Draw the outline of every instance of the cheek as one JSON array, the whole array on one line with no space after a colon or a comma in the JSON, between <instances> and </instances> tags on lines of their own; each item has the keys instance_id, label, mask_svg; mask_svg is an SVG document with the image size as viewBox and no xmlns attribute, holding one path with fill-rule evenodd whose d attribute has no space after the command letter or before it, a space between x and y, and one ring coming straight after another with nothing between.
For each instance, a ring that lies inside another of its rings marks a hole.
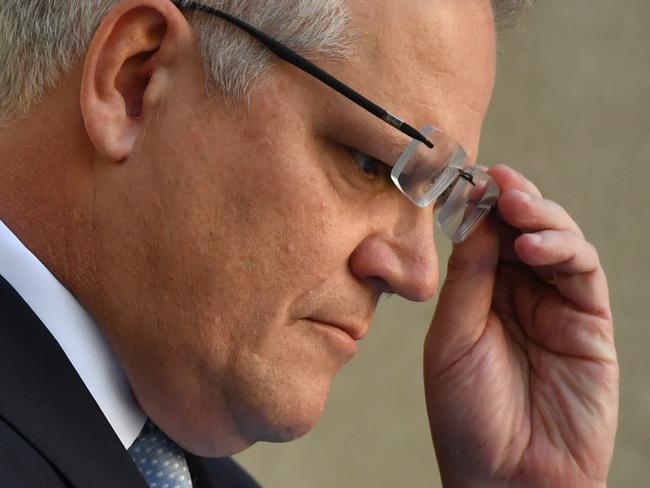
<instances>
[{"instance_id":1,"label":"cheek","mask_svg":"<svg viewBox=\"0 0 650 488\"><path fill-rule=\"evenodd\" d=\"M301 298L312 293L322 295L323 285L346 272L348 258L354 241L350 217L337 202L330 183L316 164L294 152L294 157L285 161L265 162L270 168L261 175L256 171L242 173L244 178L239 178L251 199L232 207L227 222L239 231L226 242L217 245L230 247L233 256L227 272L238 294L236 300L245 307L232 307L231 314L240 314L244 309L247 316L240 316L228 364L224 392L238 424L250 440L286 441L303 435L315 425L324 407L332 378L341 365L341 361L319 337L314 334L309 323L298 321L304 310L295 304L306 301Z\"/></svg>"},{"instance_id":2,"label":"cheek","mask_svg":"<svg viewBox=\"0 0 650 488\"><path fill-rule=\"evenodd\" d=\"M319 166L317 156L286 144L283 148L269 147L266 152L270 154L283 154L284 158L262 158L252 153L250 161L237 175L227 189L233 196L233 202L225 211L226 221L232 228L231 252L238 257L243 272L250 276L256 276L257 284L272 283L276 292L298 290L324 279L337 267L345 264L346 254L350 252L352 230L343 206L338 203L330 183Z\"/></svg>"}]
</instances>

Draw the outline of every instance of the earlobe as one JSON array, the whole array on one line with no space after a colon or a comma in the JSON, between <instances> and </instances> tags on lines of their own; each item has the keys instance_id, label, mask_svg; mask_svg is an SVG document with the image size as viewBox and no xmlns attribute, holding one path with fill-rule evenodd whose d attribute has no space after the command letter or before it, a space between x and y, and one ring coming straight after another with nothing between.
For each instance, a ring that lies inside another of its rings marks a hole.
<instances>
[{"instance_id":1,"label":"earlobe","mask_svg":"<svg viewBox=\"0 0 650 488\"><path fill-rule=\"evenodd\" d=\"M190 30L186 20L172 3L150 0L126 0L121 2L107 14L99 28L88 50L84 65L80 96L81 109L87 133L98 154L111 161L123 161L132 154L150 116L163 95L169 67L173 65L174 58L182 56L181 50L189 44L181 41L189 37Z\"/></svg>"}]
</instances>

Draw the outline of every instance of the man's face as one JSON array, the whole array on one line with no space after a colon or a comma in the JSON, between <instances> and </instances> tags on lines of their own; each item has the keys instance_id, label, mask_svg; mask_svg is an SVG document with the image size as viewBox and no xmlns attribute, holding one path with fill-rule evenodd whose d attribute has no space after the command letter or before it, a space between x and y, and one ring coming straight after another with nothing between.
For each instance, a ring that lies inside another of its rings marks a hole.
<instances>
[{"instance_id":1,"label":"man's face","mask_svg":"<svg viewBox=\"0 0 650 488\"><path fill-rule=\"evenodd\" d=\"M438 268L433 239L433 210L416 208L390 184L387 172L368 173L355 161L355 149L392 164L409 139L297 69L282 62L258 83L249 104L235 105L219 98L205 100L197 53L182 73L139 144L136 156L96 177L97 272L107 299L96 311L124 367L140 404L153 420L185 447L202 455L228 455L258 440L280 441L295 438L311 429L322 412L333 376L356 352L354 339L366 334L381 292L394 292L414 300L426 300L436 291ZM341 61L314 60L326 70L418 128L432 123L457 138L473 158L476 153L481 125L493 86L495 41L489 0L436 0L403 2L364 0L350 3L351 25L357 33L352 59Z\"/></svg>"}]
</instances>

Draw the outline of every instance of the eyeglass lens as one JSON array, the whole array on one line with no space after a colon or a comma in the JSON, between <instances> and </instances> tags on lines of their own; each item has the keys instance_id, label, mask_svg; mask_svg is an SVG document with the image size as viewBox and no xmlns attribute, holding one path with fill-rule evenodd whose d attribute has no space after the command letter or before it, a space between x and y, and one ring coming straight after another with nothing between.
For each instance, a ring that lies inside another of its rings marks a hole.
<instances>
[{"instance_id":1,"label":"eyeglass lens","mask_svg":"<svg viewBox=\"0 0 650 488\"><path fill-rule=\"evenodd\" d=\"M496 203L500 191L493 179L486 173L475 167L466 167L463 175L459 175L451 190L446 197L445 201L441 203L437 218L438 224L445 233L453 242L461 242L466 239L481 221L485 218Z\"/></svg>"},{"instance_id":2,"label":"eyeglass lens","mask_svg":"<svg viewBox=\"0 0 650 488\"><path fill-rule=\"evenodd\" d=\"M499 192L497 185L487 173L473 166L464 168L467 158L465 151L455 140L440 130L427 126L420 131L435 144L432 150L415 139L407 147L393 168L391 176L395 184L413 203L423 208L438 198L436 206L439 210L437 220L439 225L448 237L455 242L462 242L489 212L496 202Z\"/></svg>"},{"instance_id":3,"label":"eyeglass lens","mask_svg":"<svg viewBox=\"0 0 650 488\"><path fill-rule=\"evenodd\" d=\"M432 150L415 139L411 143L404 151L394 166L391 175L396 186L414 203L422 208L426 207L446 189L456 178L458 174L454 168L462 168L466 158L465 152L459 144L443 132L431 126L427 126L420 130L434 145Z\"/></svg>"}]
</instances>

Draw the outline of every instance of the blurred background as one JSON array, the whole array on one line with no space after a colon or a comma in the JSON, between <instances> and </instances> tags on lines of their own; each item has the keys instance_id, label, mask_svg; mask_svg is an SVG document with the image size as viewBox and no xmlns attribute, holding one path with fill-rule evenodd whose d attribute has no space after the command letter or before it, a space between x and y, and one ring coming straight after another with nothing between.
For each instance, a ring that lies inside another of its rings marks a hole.
<instances>
[{"instance_id":1,"label":"blurred background","mask_svg":"<svg viewBox=\"0 0 650 488\"><path fill-rule=\"evenodd\" d=\"M546 196L567 208L598 249L609 278L621 372L621 404L616 448L609 481L612 487L648 486L650 475L650 299L650 214L650 3L646 0L609 1L603 0L538 1L525 15L518 30L501 35L499 69L495 95L484 129L479 161L485 164L507 162L536 182ZM382 302L370 336L362 342L359 355L336 377L326 412L317 427L303 439L282 445L258 444L236 457L266 488L359 487L438 487L440 483L426 417L421 368L422 342L436 303L411 304L395 297ZM442 264L449 253L449 245L440 238L439 249Z\"/></svg>"}]
</instances>

